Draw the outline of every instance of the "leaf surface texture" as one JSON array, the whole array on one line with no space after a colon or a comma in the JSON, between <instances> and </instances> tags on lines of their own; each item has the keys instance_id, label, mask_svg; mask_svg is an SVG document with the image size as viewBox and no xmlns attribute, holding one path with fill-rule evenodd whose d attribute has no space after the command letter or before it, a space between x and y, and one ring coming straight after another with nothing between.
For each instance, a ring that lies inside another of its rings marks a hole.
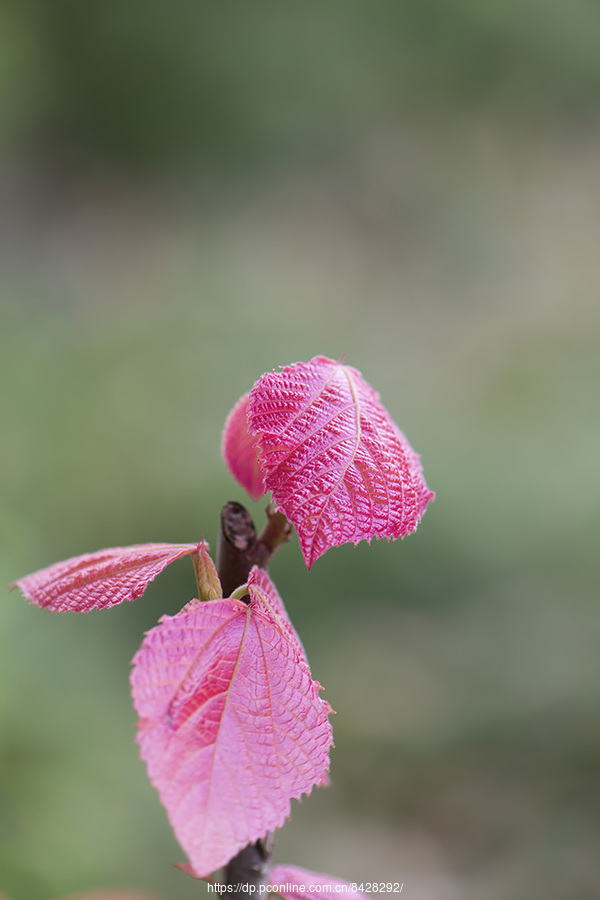
<instances>
[{"instance_id":1,"label":"leaf surface texture","mask_svg":"<svg viewBox=\"0 0 600 900\"><path fill-rule=\"evenodd\" d=\"M378 395L354 368L324 357L316 357L308 363L299 363L262 376L249 394L249 431L259 444L259 463L267 490L271 490L274 502L296 528L305 560L309 567L329 548L350 541L355 544L364 539L401 537L415 530L433 494L424 481L419 458L381 403Z\"/></svg>"},{"instance_id":2,"label":"leaf surface texture","mask_svg":"<svg viewBox=\"0 0 600 900\"><path fill-rule=\"evenodd\" d=\"M281 825L289 815L291 797L298 798L326 780L332 735L328 716L331 707L319 696L320 685L312 679L306 658L277 593L266 572L254 568L248 583L250 602L230 598L189 605L174 617L165 616L147 635L135 658L131 679L134 705L140 718L138 741L150 778L157 789L175 833L195 872L202 878L229 862L243 847Z\"/></svg>"},{"instance_id":3,"label":"leaf surface texture","mask_svg":"<svg viewBox=\"0 0 600 900\"><path fill-rule=\"evenodd\" d=\"M57 563L23 578L14 583L22 592L26 599L53 612L86 612L96 609L105 609L127 601L135 600L143 594L149 583L169 565L181 557L198 553L198 544L167 544L158 543L106 549L90 554L86 554Z\"/></svg>"}]
</instances>

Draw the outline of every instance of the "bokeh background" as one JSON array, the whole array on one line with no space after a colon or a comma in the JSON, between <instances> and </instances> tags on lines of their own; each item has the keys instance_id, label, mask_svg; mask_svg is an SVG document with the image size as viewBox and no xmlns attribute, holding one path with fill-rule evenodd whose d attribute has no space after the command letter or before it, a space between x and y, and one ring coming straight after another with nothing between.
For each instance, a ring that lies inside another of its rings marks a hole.
<instances>
[{"instance_id":1,"label":"bokeh background","mask_svg":"<svg viewBox=\"0 0 600 900\"><path fill-rule=\"evenodd\" d=\"M600 895L600 614L598 610L600 315L600 6L585 0L424 0L317 3L100 0L4 1L0 7L1 583L84 551L148 541L215 541L220 505L244 498L220 461L220 434L227 411L264 371L318 354L346 357L373 385L422 458L427 479L437 495L416 534L404 541L330 551L307 575L296 543L282 550L271 569L336 715L331 787L305 799L278 837L276 859L355 880L400 881L409 900L591 900ZM44 900L106 884L153 892L169 900L203 897L207 889L170 865L183 859L137 755L128 685L129 663L145 631L194 595L193 567L183 560L163 574L139 602L89 616L49 616L6 591L0 606L0 889L15 900ZM248 504L260 524L263 506Z\"/></svg>"}]
</instances>

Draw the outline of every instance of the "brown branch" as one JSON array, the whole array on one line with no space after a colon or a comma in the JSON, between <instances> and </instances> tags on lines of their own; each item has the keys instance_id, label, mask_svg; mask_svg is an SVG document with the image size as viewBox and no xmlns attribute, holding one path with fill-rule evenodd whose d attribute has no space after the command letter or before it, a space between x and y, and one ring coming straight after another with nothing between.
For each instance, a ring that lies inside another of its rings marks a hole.
<instances>
[{"instance_id":1,"label":"brown branch","mask_svg":"<svg viewBox=\"0 0 600 900\"><path fill-rule=\"evenodd\" d=\"M256 530L252 518L244 507L234 502L229 502L223 508L221 515L221 527L217 547L217 571L220 579L224 597L229 597L233 590L246 582L253 564L249 559L257 540Z\"/></svg>"},{"instance_id":2,"label":"brown branch","mask_svg":"<svg viewBox=\"0 0 600 900\"><path fill-rule=\"evenodd\" d=\"M245 884L259 887L269 883L273 845L272 835L269 834L264 838L243 848L230 862L224 871L224 884L229 885Z\"/></svg>"},{"instance_id":3,"label":"brown branch","mask_svg":"<svg viewBox=\"0 0 600 900\"><path fill-rule=\"evenodd\" d=\"M228 502L221 512L221 526L217 549L217 570L223 591L223 596L227 597L238 587L246 582L253 565L266 569L273 555L281 544L289 540L292 528L283 514L267 508L267 521L261 534L257 536L253 520L245 508L238 503ZM229 885L241 884L259 886L268 884L271 866L272 846L272 834L267 835L242 849L226 866L223 874L224 884Z\"/></svg>"},{"instance_id":4,"label":"brown branch","mask_svg":"<svg viewBox=\"0 0 600 900\"><path fill-rule=\"evenodd\" d=\"M291 538L291 525L282 513L267 509L267 521L263 530L258 537L251 516L241 504L229 501L224 507L221 514L221 528L217 548L217 569L225 598L230 596L231 592L247 581L251 568L255 565L266 570L273 555L279 547Z\"/></svg>"}]
</instances>

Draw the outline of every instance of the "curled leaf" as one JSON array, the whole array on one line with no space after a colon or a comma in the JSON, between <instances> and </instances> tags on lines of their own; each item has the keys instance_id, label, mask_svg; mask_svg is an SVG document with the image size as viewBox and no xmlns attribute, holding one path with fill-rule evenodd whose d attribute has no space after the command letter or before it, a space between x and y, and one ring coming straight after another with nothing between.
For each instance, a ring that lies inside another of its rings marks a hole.
<instances>
[{"instance_id":1,"label":"curled leaf","mask_svg":"<svg viewBox=\"0 0 600 900\"><path fill-rule=\"evenodd\" d=\"M213 600L187 607L174 617L163 616L158 626L148 632L135 658L131 678L133 702L140 718L138 736L139 750L170 819L170 823L196 874L202 878L229 862L243 847L280 826L290 813L290 802L326 779L332 735L328 717L330 706L319 697L320 686L311 677L306 658L275 589L266 573L254 568L248 581L249 603L233 598Z\"/></svg>"},{"instance_id":2,"label":"curled leaf","mask_svg":"<svg viewBox=\"0 0 600 900\"><path fill-rule=\"evenodd\" d=\"M265 492L263 476L258 464L258 452L256 439L249 434L247 417L248 411L249 394L245 394L239 400L229 414L224 427L222 442L222 453L227 466L234 477L254 500L259 499Z\"/></svg>"},{"instance_id":3,"label":"curled leaf","mask_svg":"<svg viewBox=\"0 0 600 900\"><path fill-rule=\"evenodd\" d=\"M20 589L27 600L53 612L86 612L96 609L105 609L126 601L135 600L143 594L149 583L169 565L180 557L197 554L198 544L171 544L157 543L113 548L79 556L50 566L18 580L12 586Z\"/></svg>"},{"instance_id":4,"label":"curled leaf","mask_svg":"<svg viewBox=\"0 0 600 900\"><path fill-rule=\"evenodd\" d=\"M401 537L415 530L433 494L424 481L419 458L381 403L378 395L364 380L358 370L324 357L316 357L307 363L299 363L262 376L249 394L249 431L260 447L258 461L267 489L272 491L275 504L296 527L305 561L309 567L329 548L350 541L355 544L364 539Z\"/></svg>"}]
</instances>

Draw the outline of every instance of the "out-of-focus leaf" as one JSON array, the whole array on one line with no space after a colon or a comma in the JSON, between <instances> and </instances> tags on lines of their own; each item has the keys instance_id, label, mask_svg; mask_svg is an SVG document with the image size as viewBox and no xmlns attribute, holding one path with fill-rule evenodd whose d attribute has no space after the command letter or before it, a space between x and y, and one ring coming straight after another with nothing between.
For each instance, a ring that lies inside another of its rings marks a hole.
<instances>
[{"instance_id":1,"label":"out-of-focus leaf","mask_svg":"<svg viewBox=\"0 0 600 900\"><path fill-rule=\"evenodd\" d=\"M350 883L325 874L317 873L294 866L281 865L273 867L270 877L270 884L279 889L275 892L288 900L322 900L323 896L340 896L354 898L366 898L365 894L356 889L352 889Z\"/></svg>"},{"instance_id":2,"label":"out-of-focus leaf","mask_svg":"<svg viewBox=\"0 0 600 900\"><path fill-rule=\"evenodd\" d=\"M256 439L249 434L247 417L248 411L249 394L245 394L239 400L229 414L224 427L222 442L222 453L225 461L232 475L255 501L265 493L263 476L258 464Z\"/></svg>"}]
</instances>

